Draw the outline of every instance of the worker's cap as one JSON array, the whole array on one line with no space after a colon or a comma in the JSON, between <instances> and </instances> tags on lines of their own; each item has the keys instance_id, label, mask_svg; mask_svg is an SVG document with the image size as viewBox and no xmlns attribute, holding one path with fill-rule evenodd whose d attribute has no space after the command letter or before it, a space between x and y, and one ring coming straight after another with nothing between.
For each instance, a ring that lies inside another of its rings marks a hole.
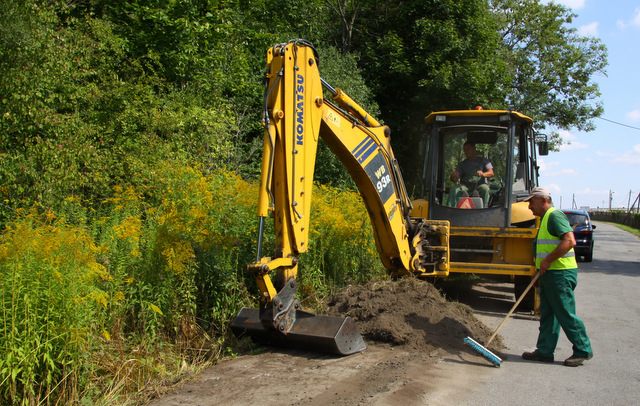
<instances>
[{"instance_id":1,"label":"worker's cap","mask_svg":"<svg viewBox=\"0 0 640 406\"><path fill-rule=\"evenodd\" d=\"M526 201L530 200L532 197L536 196L548 198L550 197L550 193L549 193L548 189L547 189L543 187L535 187L527 198L523 199Z\"/></svg>"}]
</instances>

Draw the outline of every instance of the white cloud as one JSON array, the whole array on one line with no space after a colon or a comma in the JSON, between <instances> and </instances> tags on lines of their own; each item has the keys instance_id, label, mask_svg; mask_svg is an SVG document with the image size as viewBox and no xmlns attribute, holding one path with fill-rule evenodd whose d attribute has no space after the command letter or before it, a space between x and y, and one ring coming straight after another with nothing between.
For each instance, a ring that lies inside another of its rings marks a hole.
<instances>
[{"instance_id":1,"label":"white cloud","mask_svg":"<svg viewBox=\"0 0 640 406\"><path fill-rule=\"evenodd\" d=\"M602 191L594 190L588 187L584 189L579 191L576 191L575 194L583 195L592 194L596 194L601 195L603 194L608 196L609 190Z\"/></svg>"},{"instance_id":2,"label":"white cloud","mask_svg":"<svg viewBox=\"0 0 640 406\"><path fill-rule=\"evenodd\" d=\"M636 27L640 27L640 7L637 7L634 11L632 16L630 20L623 20L621 19L617 21L617 26L621 29L625 29L629 26Z\"/></svg>"},{"instance_id":3,"label":"white cloud","mask_svg":"<svg viewBox=\"0 0 640 406\"><path fill-rule=\"evenodd\" d=\"M618 157L613 159L613 162L629 164L640 165L640 144L634 145L632 150L625 153Z\"/></svg>"},{"instance_id":4,"label":"white cloud","mask_svg":"<svg viewBox=\"0 0 640 406\"><path fill-rule=\"evenodd\" d=\"M559 162L549 162L545 160L546 159L540 157L538 160L539 171L541 174L545 174L549 172L555 166L559 165Z\"/></svg>"},{"instance_id":5,"label":"white cloud","mask_svg":"<svg viewBox=\"0 0 640 406\"><path fill-rule=\"evenodd\" d=\"M552 196L555 194L560 194L561 192L562 191L560 186L556 184L548 184L545 186L542 187L546 187L552 195Z\"/></svg>"},{"instance_id":6,"label":"white cloud","mask_svg":"<svg viewBox=\"0 0 640 406\"><path fill-rule=\"evenodd\" d=\"M580 172L576 171L575 169L569 168L564 168L560 170L559 175L562 176L576 176L580 175Z\"/></svg>"},{"instance_id":7,"label":"white cloud","mask_svg":"<svg viewBox=\"0 0 640 406\"><path fill-rule=\"evenodd\" d=\"M557 161L547 162L541 159L538 160L539 170L540 174L545 177L553 177L557 176L564 177L579 176L580 172L572 168L568 168L562 167L562 163Z\"/></svg>"},{"instance_id":8,"label":"white cloud","mask_svg":"<svg viewBox=\"0 0 640 406\"><path fill-rule=\"evenodd\" d=\"M573 150L580 149L588 148L590 146L587 144L585 144L578 141L576 136L569 132L564 130L559 131L559 133L562 138L563 142L560 146L560 150L563 151Z\"/></svg>"},{"instance_id":9,"label":"white cloud","mask_svg":"<svg viewBox=\"0 0 640 406\"><path fill-rule=\"evenodd\" d=\"M599 35L598 26L599 28L599 22L592 22L592 23L585 25L582 26L578 28L578 33L583 36L587 36L596 37Z\"/></svg>"},{"instance_id":10,"label":"white cloud","mask_svg":"<svg viewBox=\"0 0 640 406\"><path fill-rule=\"evenodd\" d=\"M616 154L608 152L600 151L596 151L596 155L602 157L609 157L613 158L616 157Z\"/></svg>"},{"instance_id":11,"label":"white cloud","mask_svg":"<svg viewBox=\"0 0 640 406\"><path fill-rule=\"evenodd\" d=\"M640 121L640 107L638 107L633 110L627 113L627 118L628 118L632 121Z\"/></svg>"},{"instance_id":12,"label":"white cloud","mask_svg":"<svg viewBox=\"0 0 640 406\"><path fill-rule=\"evenodd\" d=\"M640 7L637 7L634 12L634 14L631 20L631 25L636 26L640 26Z\"/></svg>"}]
</instances>

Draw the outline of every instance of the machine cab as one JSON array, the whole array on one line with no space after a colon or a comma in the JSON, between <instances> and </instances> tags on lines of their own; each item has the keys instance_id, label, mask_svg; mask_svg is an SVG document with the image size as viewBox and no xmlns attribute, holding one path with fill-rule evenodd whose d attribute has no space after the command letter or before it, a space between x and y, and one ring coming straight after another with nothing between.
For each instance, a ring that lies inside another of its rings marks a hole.
<instances>
[{"instance_id":1,"label":"machine cab","mask_svg":"<svg viewBox=\"0 0 640 406\"><path fill-rule=\"evenodd\" d=\"M536 138L530 118L519 113L501 110L477 110L435 112L426 117L427 133L423 152L424 156L422 177L423 195L427 203L427 219L449 219L451 226L472 227L497 227L528 226L523 223L535 221L523 200L538 182L538 175L536 159ZM541 150L546 148L546 142L542 141Z\"/></svg>"}]
</instances>

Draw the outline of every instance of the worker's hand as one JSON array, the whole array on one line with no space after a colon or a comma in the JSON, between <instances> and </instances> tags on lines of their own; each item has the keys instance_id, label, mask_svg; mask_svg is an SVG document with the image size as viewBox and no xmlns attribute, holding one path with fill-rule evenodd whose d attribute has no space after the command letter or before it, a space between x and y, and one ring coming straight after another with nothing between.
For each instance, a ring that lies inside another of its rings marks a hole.
<instances>
[{"instance_id":1,"label":"worker's hand","mask_svg":"<svg viewBox=\"0 0 640 406\"><path fill-rule=\"evenodd\" d=\"M550 266L552 261L550 261L548 257L545 257L542 261L540 265L540 274L543 275L548 270Z\"/></svg>"},{"instance_id":2,"label":"worker's hand","mask_svg":"<svg viewBox=\"0 0 640 406\"><path fill-rule=\"evenodd\" d=\"M450 180L453 182L457 182L459 179L460 178L458 173L456 172L458 171L452 171L450 175Z\"/></svg>"},{"instance_id":3,"label":"worker's hand","mask_svg":"<svg viewBox=\"0 0 640 406\"><path fill-rule=\"evenodd\" d=\"M482 177L480 178L484 177L484 172L480 170L477 171L477 176Z\"/></svg>"}]
</instances>

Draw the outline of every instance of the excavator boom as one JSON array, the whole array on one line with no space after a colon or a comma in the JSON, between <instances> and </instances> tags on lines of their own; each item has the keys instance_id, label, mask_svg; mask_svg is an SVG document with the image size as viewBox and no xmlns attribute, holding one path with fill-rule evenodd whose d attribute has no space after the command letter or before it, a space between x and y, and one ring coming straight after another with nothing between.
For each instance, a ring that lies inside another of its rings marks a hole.
<instances>
[{"instance_id":1,"label":"excavator boom","mask_svg":"<svg viewBox=\"0 0 640 406\"><path fill-rule=\"evenodd\" d=\"M364 350L366 346L352 319L317 315L303 311L296 297L298 256L308 248L313 179L318 139L322 138L341 161L357 185L370 217L380 258L391 275L447 276L449 267L448 247L449 225L447 221L432 221L410 217L412 206L391 147L389 128L382 125L339 89L334 88L320 78L317 53L310 43L303 40L294 40L287 43L278 44L268 50L263 119L265 129L258 209L260 232L256 262L248 265L248 269L254 276L262 295L259 309L243 308L230 325L236 335L249 334L252 338L275 344L305 348L346 355ZM267 217L273 217L276 237L276 248L273 257L262 257L262 229ZM323 87L331 95L325 99ZM274 283L270 276L273 270L276 275Z\"/></svg>"}]
</instances>

